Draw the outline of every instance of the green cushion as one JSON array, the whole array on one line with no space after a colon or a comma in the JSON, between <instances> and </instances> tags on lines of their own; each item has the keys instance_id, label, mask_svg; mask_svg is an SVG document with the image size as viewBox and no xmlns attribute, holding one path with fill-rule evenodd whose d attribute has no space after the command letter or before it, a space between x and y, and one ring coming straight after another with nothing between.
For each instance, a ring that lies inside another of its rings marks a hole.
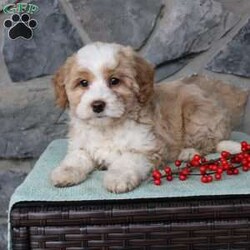
<instances>
[{"instance_id":1,"label":"green cushion","mask_svg":"<svg viewBox=\"0 0 250 250\"><path fill-rule=\"evenodd\" d=\"M207 184L201 184L199 176L191 176L188 180L183 182L178 180L176 177L171 183L164 180L162 186L154 186L151 179L144 182L141 186L130 192L122 194L114 194L104 190L102 178L103 180L104 171L94 171L89 177L89 178L79 185L63 188L57 188L52 185L50 181L50 174L53 169L58 166L60 162L65 156L67 148L67 139L60 139L54 141L49 145L25 180L16 190L11 198L10 207L16 202L27 201L62 201L97 200L128 199L162 197L177 197L200 196L220 195L241 194L250 194L250 172L239 174L237 177L224 175L222 181L217 181ZM234 132L231 139L239 141L246 140L250 142L250 136L239 132ZM208 156L213 158L218 157L218 153Z\"/></svg>"}]
</instances>

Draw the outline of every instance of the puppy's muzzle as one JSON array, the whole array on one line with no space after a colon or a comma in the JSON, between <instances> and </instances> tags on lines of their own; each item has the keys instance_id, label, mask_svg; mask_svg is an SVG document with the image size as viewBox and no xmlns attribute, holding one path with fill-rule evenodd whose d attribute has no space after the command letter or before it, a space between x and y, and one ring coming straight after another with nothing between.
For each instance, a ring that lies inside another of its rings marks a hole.
<instances>
[{"instance_id":1,"label":"puppy's muzzle","mask_svg":"<svg viewBox=\"0 0 250 250\"><path fill-rule=\"evenodd\" d=\"M91 102L93 103L91 104L93 112L98 113L100 113L104 111L106 105L107 104L103 101L98 100L98 101Z\"/></svg>"}]
</instances>

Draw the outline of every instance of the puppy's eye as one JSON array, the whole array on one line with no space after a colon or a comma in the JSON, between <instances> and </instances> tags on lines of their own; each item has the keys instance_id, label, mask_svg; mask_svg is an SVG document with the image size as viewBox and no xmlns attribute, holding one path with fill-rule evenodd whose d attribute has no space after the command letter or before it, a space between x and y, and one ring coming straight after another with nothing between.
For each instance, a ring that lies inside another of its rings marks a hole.
<instances>
[{"instance_id":1,"label":"puppy's eye","mask_svg":"<svg viewBox=\"0 0 250 250\"><path fill-rule=\"evenodd\" d=\"M114 86L119 84L120 82L121 81L117 78L113 77L111 79L110 77L109 84L110 86Z\"/></svg>"},{"instance_id":2,"label":"puppy's eye","mask_svg":"<svg viewBox=\"0 0 250 250\"><path fill-rule=\"evenodd\" d=\"M89 86L89 82L86 80L81 80L79 83L80 86L85 88Z\"/></svg>"}]
</instances>

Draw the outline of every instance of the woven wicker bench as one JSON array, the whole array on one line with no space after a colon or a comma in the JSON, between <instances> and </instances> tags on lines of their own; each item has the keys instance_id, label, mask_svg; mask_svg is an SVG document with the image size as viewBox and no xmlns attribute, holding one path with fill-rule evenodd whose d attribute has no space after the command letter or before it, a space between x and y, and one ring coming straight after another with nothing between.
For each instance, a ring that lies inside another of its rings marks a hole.
<instances>
[{"instance_id":1,"label":"woven wicker bench","mask_svg":"<svg viewBox=\"0 0 250 250\"><path fill-rule=\"evenodd\" d=\"M192 178L184 183L176 180L158 187L149 182L142 185L135 191L121 195L111 194L104 190L100 184L103 172L93 173L90 178L80 185L69 188L59 189L52 186L49 182L49 173L60 161L65 153L66 147L65 141L59 140L52 143L41 157L32 171L21 186L16 190L10 202L9 223L9 230L11 242L9 249L18 250L35 250L48 249L52 250L109 249L174 249L178 250L195 249L199 250L206 249L218 250L227 249L250 249L250 173L241 174L235 178L228 176L222 181L209 184L201 184L198 179Z\"/></svg>"},{"instance_id":2,"label":"woven wicker bench","mask_svg":"<svg viewBox=\"0 0 250 250\"><path fill-rule=\"evenodd\" d=\"M182 199L154 199L126 201L98 202L73 202L69 203L61 202L32 202L16 204L13 208L11 214L11 230L13 245L13 250L46 249L66 249L70 250L91 249L180 249L195 249L199 250L206 249L250 249L250 197L236 197L221 197L216 199L209 197L205 197L197 199L188 198Z\"/></svg>"}]
</instances>

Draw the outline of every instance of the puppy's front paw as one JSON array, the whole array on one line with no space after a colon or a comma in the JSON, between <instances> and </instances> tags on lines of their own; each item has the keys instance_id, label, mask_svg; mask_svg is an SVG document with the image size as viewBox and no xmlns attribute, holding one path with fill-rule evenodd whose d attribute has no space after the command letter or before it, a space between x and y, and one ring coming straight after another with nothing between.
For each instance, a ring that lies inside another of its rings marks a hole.
<instances>
[{"instance_id":1,"label":"puppy's front paw","mask_svg":"<svg viewBox=\"0 0 250 250\"><path fill-rule=\"evenodd\" d=\"M107 172L104 178L104 185L107 190L114 193L121 193L128 192L132 190L138 186L141 182L141 180L137 174L133 172L125 173L118 173L121 171L111 170Z\"/></svg>"},{"instance_id":2,"label":"puppy's front paw","mask_svg":"<svg viewBox=\"0 0 250 250\"><path fill-rule=\"evenodd\" d=\"M51 179L54 186L59 187L63 187L75 185L81 182L85 179L86 179L87 175L83 168L81 167L61 166L52 171L51 175Z\"/></svg>"}]
</instances>

